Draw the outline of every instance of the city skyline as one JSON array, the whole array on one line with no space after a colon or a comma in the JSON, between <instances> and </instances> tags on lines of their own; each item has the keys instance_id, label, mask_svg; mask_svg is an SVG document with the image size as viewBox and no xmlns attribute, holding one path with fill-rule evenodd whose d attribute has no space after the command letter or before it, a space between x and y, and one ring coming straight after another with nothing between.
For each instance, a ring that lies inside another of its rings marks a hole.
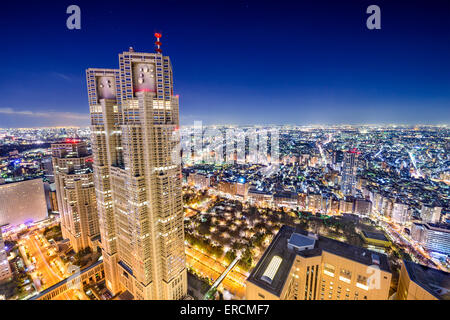
<instances>
[{"instance_id":1,"label":"city skyline","mask_svg":"<svg viewBox=\"0 0 450 320\"><path fill-rule=\"evenodd\" d=\"M165 314L192 315L270 315L273 300L450 300L450 59L450 5L442 0L419 1L349 0L344 3L329 0L307 1L161 1L116 3L104 0L73 3L64 0L53 5L31 2L20 8L8 3L0 34L8 47L0 52L3 63L0 81L0 300L179 300L164 309ZM223 308L205 307L198 301L234 301Z\"/></svg>"},{"instance_id":2,"label":"city skyline","mask_svg":"<svg viewBox=\"0 0 450 320\"><path fill-rule=\"evenodd\" d=\"M312 292L308 299L386 299L389 290L389 299L429 299L449 299L444 292L434 290L434 286L448 287L450 219L449 201L448 128L427 127L407 128L306 128L280 127L279 142L279 166L267 166L267 160L274 161L272 143L270 154L252 157L253 139L247 140L248 152L229 157L228 145L225 159L216 159L196 148L190 157L183 151L182 186L182 209L184 220L186 267L188 271L188 296L198 300L224 298L248 299L256 295L261 299L304 299L302 282L309 269L297 264L290 265L301 279L283 287L286 292L274 297L263 292L253 293L248 285L253 269L257 273L260 266L274 284L283 279L290 264L286 255L276 255L282 259L278 272L275 260L263 258L285 225L296 228L319 240L313 249L307 249L306 255L312 257L313 272L318 275L317 290ZM135 212L134 208L143 208L133 200L136 189L131 186L125 189L123 181L148 180L132 174L142 166L127 166L127 158L139 159L140 149L152 150L152 144L142 144L128 133L143 127L138 124L110 126L123 115L130 118L146 108L126 108L127 100L100 99L100 104L94 103L103 95L109 95L114 82L110 80L117 70L89 69L88 74L91 96L89 102L96 124L92 129L0 130L2 149L0 188L18 185L13 197L5 196L0 213L6 224L2 229L13 278L17 279L19 269L32 278L20 280L23 285L5 290L6 298L42 300L129 299L136 294L127 290L116 295L108 283L109 255L93 248L75 253L76 245L72 239L65 240L63 220L64 200L60 199L55 183L62 165L51 163L54 147L82 142L94 153L94 171L102 182L97 196L100 220L104 221L112 199L122 214ZM364 285L371 256L388 261L393 278L382 286L382 297ZM48 208L48 218L35 219L23 209L16 223L8 218L8 212L17 209L24 192L47 199L39 207ZM129 228L135 220L121 219L121 256L133 264L127 255ZM139 90L151 78L145 77L147 66L136 66L143 69L133 81L133 88ZM205 132L202 139L204 150L217 151L216 137ZM119 162L114 166L95 167L96 155ZM110 239L118 239L111 228L97 244L106 250ZM264 137L268 128L244 128L246 135ZM327 281L327 273L339 275L329 292L319 284ZM45 186L39 193L27 191L27 185L35 181ZM67 287L65 277L81 280L78 287ZM336 250L345 261L327 257L328 250ZM159 115L167 111L157 103L158 118L144 118L160 122ZM124 55L136 56L139 64L142 53L124 51ZM196 134L194 129L181 129L181 136ZM209 284L204 291L196 289L199 280ZM137 92L141 102L153 94ZM410 268L423 279L417 282L411 274ZM348 150L359 157L344 159ZM78 273L71 276L74 267L70 262L81 268ZM244 136L237 132L237 147ZM356 249L365 259L352 256ZM130 266L122 263L118 270L126 270ZM220 128L223 133L236 127ZM298 287L298 295L288 289ZM106 131L102 127L102 118L106 121ZM68 163L79 159L68 157ZM123 150L117 143L122 139ZM154 169L170 168L163 165ZM316 259L322 259L317 268Z\"/></svg>"},{"instance_id":3,"label":"city skyline","mask_svg":"<svg viewBox=\"0 0 450 320\"><path fill-rule=\"evenodd\" d=\"M0 53L1 60L8 61L0 77L0 92L3 98L0 108L0 127L87 126L89 121L84 75L79 71L88 67L91 61L104 68L113 68L116 62L112 58L102 59L108 52L121 52L132 46L138 51L154 50L152 35L155 30L162 33L162 51L171 53L173 62L178 71L175 91L185 107L180 114L181 125L191 125L196 119L208 124L364 124L368 123L431 124L447 124L450 117L450 65L447 58L450 54L449 35L449 22L445 14L448 4L435 0L432 6L421 8L414 2L408 4L380 2L382 30L367 30L365 23L367 17L365 1L338 4L325 1L315 4L294 4L283 2L274 7L268 3L247 2L179 4L170 11L174 18L169 23L156 14L149 23L144 12L151 10L166 12L171 9L162 1L143 6L142 13L134 12L131 18L121 17L129 9L113 4L92 4L81 2L81 30L68 30L65 26L67 3L60 3L51 8L30 3L27 10L20 10L21 20L10 14L1 19L10 27L1 29L2 36L12 49ZM19 8L9 4L3 12L17 13ZM118 20L125 22L111 27L108 22ZM28 57L29 47L33 47L33 60ZM37 32L48 34L48 37L37 37ZM98 42L98 35L103 35L104 42Z\"/></svg>"}]
</instances>

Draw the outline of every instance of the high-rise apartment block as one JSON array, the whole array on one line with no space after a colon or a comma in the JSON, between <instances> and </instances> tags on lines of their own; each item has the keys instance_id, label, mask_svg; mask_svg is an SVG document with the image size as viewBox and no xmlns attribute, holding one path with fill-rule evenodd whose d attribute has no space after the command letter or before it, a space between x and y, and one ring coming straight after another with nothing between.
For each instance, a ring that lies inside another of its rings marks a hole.
<instances>
[{"instance_id":1,"label":"high-rise apartment block","mask_svg":"<svg viewBox=\"0 0 450 320\"><path fill-rule=\"evenodd\" d=\"M73 139L67 139L65 142L57 143L51 145L57 199L60 216L62 233L63 237L69 240L75 252L89 247L94 250L97 248L100 233L93 173L92 162L92 157L88 152L87 147L85 142Z\"/></svg>"},{"instance_id":2,"label":"high-rise apartment block","mask_svg":"<svg viewBox=\"0 0 450 320\"><path fill-rule=\"evenodd\" d=\"M428 223L440 223L441 217L442 207L424 204L423 203L421 208L420 215L420 216L423 222Z\"/></svg>"},{"instance_id":3,"label":"high-rise apartment block","mask_svg":"<svg viewBox=\"0 0 450 320\"><path fill-rule=\"evenodd\" d=\"M355 149L352 149L344 152L342 169L342 175L341 190L344 195L349 195L354 196L355 194L356 183L357 163L358 156L359 152Z\"/></svg>"},{"instance_id":4,"label":"high-rise apartment block","mask_svg":"<svg viewBox=\"0 0 450 320\"><path fill-rule=\"evenodd\" d=\"M391 272L386 255L313 234L287 226L283 226L273 240L252 272L247 280L246 291L246 299L253 300L383 300L388 299L391 277Z\"/></svg>"},{"instance_id":5,"label":"high-rise apartment block","mask_svg":"<svg viewBox=\"0 0 450 320\"><path fill-rule=\"evenodd\" d=\"M119 69L87 69L87 77L94 161L94 169L106 281L108 289L114 294L123 291L131 293L134 299L180 299L187 294L187 276L185 264L184 237L181 185L182 180L180 154L177 147L179 143L179 117L178 96L173 94L172 66L169 57L162 55L159 49L154 53L136 52L131 48L119 55Z\"/></svg>"},{"instance_id":6,"label":"high-rise apartment block","mask_svg":"<svg viewBox=\"0 0 450 320\"><path fill-rule=\"evenodd\" d=\"M402 224L402 225L408 222L409 218L409 207L407 204L399 202L398 203L398 199L393 205L392 213L392 217L391 217L394 222L398 224Z\"/></svg>"},{"instance_id":7,"label":"high-rise apartment block","mask_svg":"<svg viewBox=\"0 0 450 320\"><path fill-rule=\"evenodd\" d=\"M354 212L361 215L367 216L371 214L372 210L372 203L371 201L367 199L358 198L356 199L355 200L355 207Z\"/></svg>"}]
</instances>

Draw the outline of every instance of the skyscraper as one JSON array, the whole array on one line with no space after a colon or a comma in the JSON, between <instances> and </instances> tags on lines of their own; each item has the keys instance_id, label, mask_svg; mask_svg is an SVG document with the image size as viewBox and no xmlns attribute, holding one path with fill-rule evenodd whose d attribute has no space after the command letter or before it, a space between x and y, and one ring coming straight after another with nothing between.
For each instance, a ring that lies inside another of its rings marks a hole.
<instances>
[{"instance_id":1,"label":"skyscraper","mask_svg":"<svg viewBox=\"0 0 450 320\"><path fill-rule=\"evenodd\" d=\"M358 152L356 149L352 149L344 152L342 172L342 181L341 186L342 186L341 190L344 195L349 195L354 196L355 194L356 179L357 165L357 158Z\"/></svg>"},{"instance_id":2,"label":"skyscraper","mask_svg":"<svg viewBox=\"0 0 450 320\"><path fill-rule=\"evenodd\" d=\"M87 149L86 143L84 142L72 139L68 139L61 143L56 143L51 145L57 199L61 221L61 226L63 237L69 240L75 252L77 252L88 247L96 250L99 234L99 226L93 175L92 162L92 158Z\"/></svg>"},{"instance_id":3,"label":"skyscraper","mask_svg":"<svg viewBox=\"0 0 450 320\"><path fill-rule=\"evenodd\" d=\"M187 294L187 275L185 265L184 238L181 186L181 167L177 150L179 122L178 97L173 94L172 66L169 57L161 55L159 34L154 34L158 37L156 53L138 53L131 48L119 55L119 69L87 69L87 76L94 160L94 169L107 288L114 294L126 290L136 299L180 299Z\"/></svg>"}]
</instances>

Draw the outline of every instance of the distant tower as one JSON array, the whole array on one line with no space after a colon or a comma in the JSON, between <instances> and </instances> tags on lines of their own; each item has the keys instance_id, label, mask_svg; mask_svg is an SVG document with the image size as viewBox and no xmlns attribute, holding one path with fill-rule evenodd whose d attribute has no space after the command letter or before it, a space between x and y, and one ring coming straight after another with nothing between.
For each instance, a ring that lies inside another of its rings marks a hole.
<instances>
[{"instance_id":1,"label":"distant tower","mask_svg":"<svg viewBox=\"0 0 450 320\"><path fill-rule=\"evenodd\" d=\"M344 152L342 172L342 177L341 190L345 196L354 196L355 194L356 181L357 165L357 160L359 152L355 149L352 149Z\"/></svg>"},{"instance_id":2,"label":"distant tower","mask_svg":"<svg viewBox=\"0 0 450 320\"><path fill-rule=\"evenodd\" d=\"M51 145L57 199L61 222L61 226L63 237L69 239L74 251L77 252L85 248L90 247L95 250L97 247L100 233L94 184L93 178L92 159L91 155L87 151L86 143L75 139L66 139L64 142Z\"/></svg>"},{"instance_id":3,"label":"distant tower","mask_svg":"<svg viewBox=\"0 0 450 320\"><path fill-rule=\"evenodd\" d=\"M149 53L130 51L119 54L120 69L87 69L87 77L93 146L95 181L96 185L106 282L108 289L115 294L126 290L136 299L160 299L167 300L183 298L187 293L187 275L185 263L184 236L181 185L181 164L172 161L172 154L179 142L178 132L179 116L178 97L173 94L172 68L169 57L161 55L160 34L156 34L156 53Z\"/></svg>"}]
</instances>

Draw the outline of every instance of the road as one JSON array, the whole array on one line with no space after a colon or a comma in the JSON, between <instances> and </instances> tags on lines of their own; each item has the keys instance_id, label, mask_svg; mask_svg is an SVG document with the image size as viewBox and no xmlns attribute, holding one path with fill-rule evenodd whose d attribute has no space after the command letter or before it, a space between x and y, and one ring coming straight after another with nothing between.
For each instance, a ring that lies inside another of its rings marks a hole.
<instances>
[{"instance_id":1,"label":"road","mask_svg":"<svg viewBox=\"0 0 450 320\"><path fill-rule=\"evenodd\" d=\"M407 235L403 233L403 227L399 226L388 219L384 218L379 212L375 212L378 213L377 218L378 223L395 243L399 246L403 248L406 252L410 254L413 260L417 263L428 266L428 267L437 268L444 271L448 272L450 271L440 263L432 258L420 245L416 245L414 241Z\"/></svg>"},{"instance_id":2,"label":"road","mask_svg":"<svg viewBox=\"0 0 450 320\"><path fill-rule=\"evenodd\" d=\"M187 265L193 268L198 273L215 281L226 269L228 265L224 260L220 261L204 253L199 250L187 245L185 250L187 258ZM235 266L224 279L219 287L221 289L225 289L238 298L243 299L245 295L245 282L247 275L240 270L238 266Z\"/></svg>"},{"instance_id":3,"label":"road","mask_svg":"<svg viewBox=\"0 0 450 320\"><path fill-rule=\"evenodd\" d=\"M35 284L37 290L40 292L56 284L66 278L70 276L67 272L67 267L51 246L42 234L41 231L36 231L22 239L23 246L26 246L30 255L30 259L35 259L34 266L35 264L35 269L30 272ZM76 290L70 290L54 298L56 300L72 300L89 299L83 292ZM49 253L54 253L50 257Z\"/></svg>"},{"instance_id":4,"label":"road","mask_svg":"<svg viewBox=\"0 0 450 320\"><path fill-rule=\"evenodd\" d=\"M437 268L443 271L449 272L449 270L443 266L437 261L435 261L420 245L415 245L413 240L407 235L403 235L401 230L402 228L392 223L385 222L385 229L391 237L397 240L404 248L407 252L411 254L416 261L415 262L434 268Z\"/></svg>"}]
</instances>

